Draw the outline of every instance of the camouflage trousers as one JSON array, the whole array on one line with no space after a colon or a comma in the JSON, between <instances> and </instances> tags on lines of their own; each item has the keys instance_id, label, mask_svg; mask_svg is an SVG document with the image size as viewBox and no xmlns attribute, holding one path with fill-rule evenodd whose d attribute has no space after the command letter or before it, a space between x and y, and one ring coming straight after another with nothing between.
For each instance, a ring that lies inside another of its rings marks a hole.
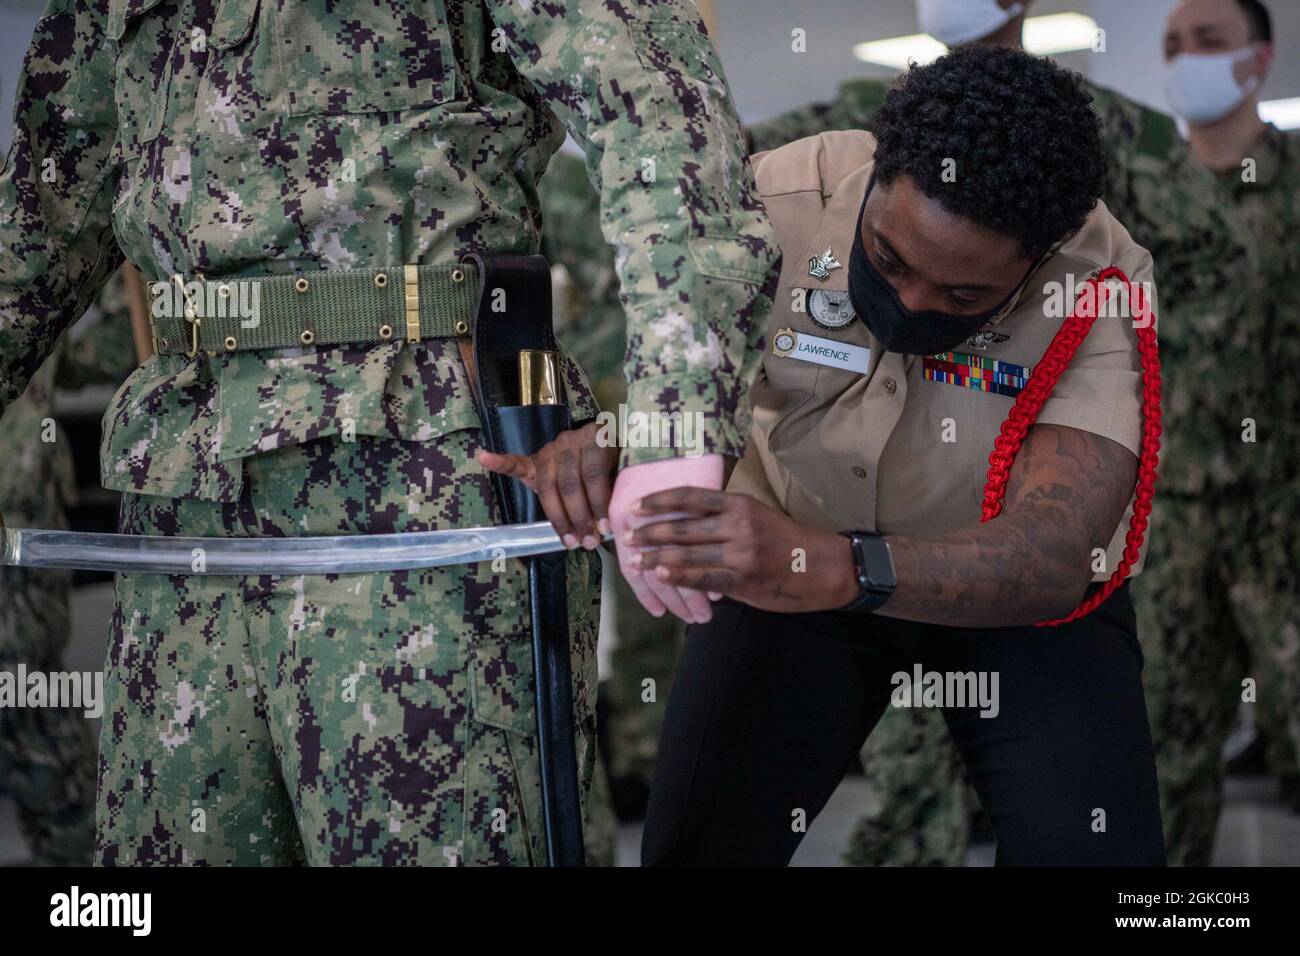
<instances>
[{"instance_id":1,"label":"camouflage trousers","mask_svg":"<svg viewBox=\"0 0 1300 956\"><path fill-rule=\"evenodd\" d=\"M1147 663L1144 678L1155 749L1169 862L1176 865L1209 865L1223 799L1223 747L1243 704L1259 707L1257 722L1271 728L1283 753L1278 762L1293 767L1300 750L1300 637L1297 633L1298 605L1291 539L1257 526L1248 518L1245 499L1213 501L1166 494L1155 501L1146 567L1133 586L1140 634Z\"/></svg>"},{"instance_id":2,"label":"camouflage trousers","mask_svg":"<svg viewBox=\"0 0 1300 956\"><path fill-rule=\"evenodd\" d=\"M504 560L449 568L378 574L228 578L220 577L119 576L110 638L104 725L100 743L96 857L100 864L420 864L443 865L526 864L544 861L526 580L522 563ZM123 532L240 537L399 532L487 524L497 520L488 477L474 460L480 437L476 429L461 429L421 443L374 438L323 439L245 459L241 500L227 503L128 495L122 503ZM594 761L595 660L600 570L595 556L580 551L568 563L578 755L585 801Z\"/></svg>"},{"instance_id":3,"label":"camouflage trousers","mask_svg":"<svg viewBox=\"0 0 1300 956\"><path fill-rule=\"evenodd\" d=\"M0 709L0 792L13 798L17 806L20 825L37 865L84 866L91 862L94 800L94 744L82 710L64 708L4 707ZM0 671L14 673L21 663L29 673L63 671L62 656L70 634L69 603L70 580L67 573L0 567Z\"/></svg>"},{"instance_id":4,"label":"camouflage trousers","mask_svg":"<svg viewBox=\"0 0 1300 956\"><path fill-rule=\"evenodd\" d=\"M887 708L862 748L861 759L867 785L864 813L855 825L845 855L845 863L856 866L963 866L967 854L975 798L941 712L932 708Z\"/></svg>"}]
</instances>

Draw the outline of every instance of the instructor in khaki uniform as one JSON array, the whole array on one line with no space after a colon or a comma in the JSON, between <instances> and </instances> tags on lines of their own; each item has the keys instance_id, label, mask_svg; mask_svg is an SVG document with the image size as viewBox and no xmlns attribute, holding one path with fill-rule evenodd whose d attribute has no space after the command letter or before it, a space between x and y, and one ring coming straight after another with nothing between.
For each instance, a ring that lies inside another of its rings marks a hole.
<instances>
[{"instance_id":1,"label":"instructor in khaki uniform","mask_svg":"<svg viewBox=\"0 0 1300 956\"><path fill-rule=\"evenodd\" d=\"M1259 377L1234 375L1219 346L1227 331L1259 347L1258 324L1243 320L1241 277L1253 274L1253 243L1236 226L1231 203L1220 199L1212 174L1195 161L1171 118L1084 78L1102 127L1108 168L1104 202L1137 242L1151 253L1159 280L1168 419L1163 439L1162 505L1175 482L1206 475L1209 450L1220 445L1222 433L1209 428L1208 403L1234 409L1229 382L1258 382ZM923 709L887 712L863 747L862 813L849 840L844 859L854 865L960 865L967 855L973 797L940 715ZM565 266L585 302L562 337L576 350L598 391L621 369L621 315L612 257L598 242L599 199L587 185L580 158L560 153L538 187L548 226L544 243ZM665 621L620 606L620 645L616 650L611 715L602 728L615 742L607 756L618 773L634 775L650 771L681 638L664 636ZM868 129L894 78L859 77L847 79L831 99L802 106L746 127L753 151L764 151L831 130ZM1024 18L1035 10L1033 0L921 0L916 4L919 28L952 48L967 43L1022 48ZM1179 736L1198 741L1207 696L1199 691L1186 695L1196 719L1181 719L1190 708L1178 707L1178 726L1159 727L1151 641L1162 628L1150 615L1141 630L1149 659L1143 675L1158 749ZM1187 358L1192 364L1190 403L1175 400L1169 333L1188 340ZM1177 829L1185 817L1162 785L1164 815L1171 861L1181 858ZM1187 614L1169 604L1159 612L1182 642L1188 640ZM1199 761L1159 765L1161 775L1174 768L1189 780L1208 781ZM1158 592L1150 578L1157 552L1153 551L1133 596L1141 619L1143 591ZM1180 676L1196 655L1175 655L1167 686L1187 688ZM641 702L641 678L653 675L661 691L657 703ZM630 666L624 639L630 634L637 653ZM1198 585L1188 591L1188 600L1201 600L1207 591ZM1217 632L1226 627L1221 615L1203 626ZM1210 329L1226 330L1206 349ZM1211 513L1227 513L1224 503L1207 505ZM1207 391L1204 381L1224 378L1228 379ZM873 5L863 4L862 18L870 20ZM1285 229L1286 216L1267 219ZM1206 754L1217 749L1197 744Z\"/></svg>"},{"instance_id":2,"label":"instructor in khaki uniform","mask_svg":"<svg viewBox=\"0 0 1300 956\"><path fill-rule=\"evenodd\" d=\"M1140 681L1141 660L1125 578L1140 568L1140 518L1126 550L1131 510L1148 511L1157 428L1151 258L1099 202L1104 162L1097 123L1078 77L1019 51L965 48L903 76L868 132L826 133L756 157L756 177L786 256L762 370L753 390L754 427L725 493L683 488L646 497L636 510L645 515L688 515L627 534L645 568L666 582L726 594L710 624L692 627L669 706L646 826L643 860L650 863L786 862L800 841L799 819L819 812L885 708L914 700L899 691L901 677L922 671L998 679L989 708L945 697L937 702L997 832L1000 862L1030 864L1158 864L1164 860L1153 758ZM1014 459L1000 512L981 522L991 450L1022 391L1046 397ZM1089 309L1099 313L1063 372L1052 341ZM1095 285L1102 270L1130 281Z\"/></svg>"}]
</instances>

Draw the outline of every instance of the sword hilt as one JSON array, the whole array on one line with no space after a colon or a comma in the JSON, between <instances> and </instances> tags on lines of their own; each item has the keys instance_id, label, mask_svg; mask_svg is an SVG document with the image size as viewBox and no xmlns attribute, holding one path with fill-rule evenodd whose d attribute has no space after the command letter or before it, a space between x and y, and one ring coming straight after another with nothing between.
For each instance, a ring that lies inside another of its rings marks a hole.
<instances>
[{"instance_id":1,"label":"sword hilt","mask_svg":"<svg viewBox=\"0 0 1300 956\"><path fill-rule=\"evenodd\" d=\"M520 405L560 405L559 363L558 352L547 350L520 350L519 355Z\"/></svg>"}]
</instances>

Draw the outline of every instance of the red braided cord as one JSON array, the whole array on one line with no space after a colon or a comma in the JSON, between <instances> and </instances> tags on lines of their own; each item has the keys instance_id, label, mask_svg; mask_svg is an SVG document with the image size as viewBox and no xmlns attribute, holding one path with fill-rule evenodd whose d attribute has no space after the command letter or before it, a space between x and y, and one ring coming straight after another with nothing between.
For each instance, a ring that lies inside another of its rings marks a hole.
<instances>
[{"instance_id":1,"label":"red braided cord","mask_svg":"<svg viewBox=\"0 0 1300 956\"><path fill-rule=\"evenodd\" d=\"M1053 626L1073 621L1095 610L1120 586L1140 554L1153 499L1162 426L1160 399L1161 375L1154 320L1149 314L1140 287L1134 286L1121 270L1111 265L1085 284L1074 312L1065 320L1012 407L990 454L981 521L990 521L1000 513L1011 467L1026 435L1096 319L1103 297L1109 293L1105 281L1117 277L1130 291L1130 313L1143 318L1142 327L1135 328L1142 371L1142 404L1143 422L1135 500L1122 560L1110 578L1091 596L1064 618L1040 623L1036 626ZM1092 314L1087 314L1087 295L1091 287Z\"/></svg>"}]
</instances>

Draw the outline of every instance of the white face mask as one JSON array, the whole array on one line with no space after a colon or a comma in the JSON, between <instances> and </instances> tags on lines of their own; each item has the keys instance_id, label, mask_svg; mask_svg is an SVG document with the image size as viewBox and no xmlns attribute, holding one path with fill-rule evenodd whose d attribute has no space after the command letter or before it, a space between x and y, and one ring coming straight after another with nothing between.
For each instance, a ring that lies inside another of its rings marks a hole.
<instances>
[{"instance_id":1,"label":"white face mask","mask_svg":"<svg viewBox=\"0 0 1300 956\"><path fill-rule=\"evenodd\" d=\"M1238 84L1234 75L1234 65L1254 54L1254 48L1249 46L1238 51L1219 54L1180 54L1165 66L1166 92L1172 110L1190 124L1199 125L1214 123L1232 112L1260 83L1256 75L1248 78L1245 87Z\"/></svg>"},{"instance_id":2,"label":"white face mask","mask_svg":"<svg viewBox=\"0 0 1300 956\"><path fill-rule=\"evenodd\" d=\"M949 47L984 38L995 32L1024 10L1023 3L1016 3L1004 10L996 0L916 0L918 21L921 31L929 34Z\"/></svg>"}]
</instances>

